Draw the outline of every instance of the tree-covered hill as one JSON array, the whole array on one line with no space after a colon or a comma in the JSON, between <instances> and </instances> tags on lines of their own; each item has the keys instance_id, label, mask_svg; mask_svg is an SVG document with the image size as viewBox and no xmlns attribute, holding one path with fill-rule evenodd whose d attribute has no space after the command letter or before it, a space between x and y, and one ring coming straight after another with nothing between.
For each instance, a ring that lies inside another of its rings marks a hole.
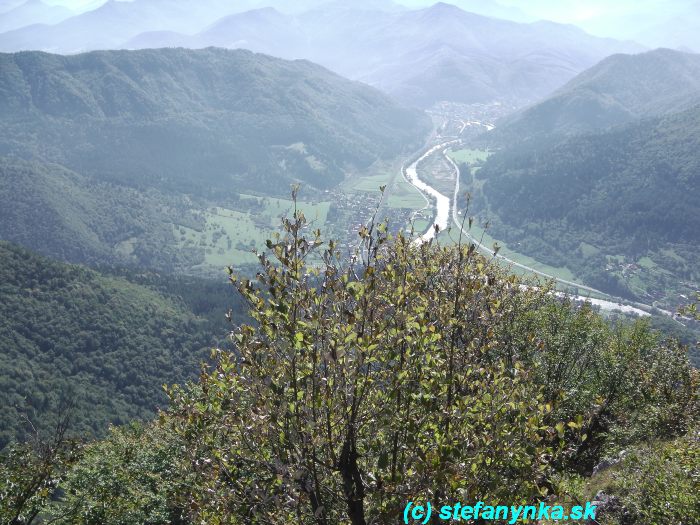
<instances>
[{"instance_id":1,"label":"tree-covered hill","mask_svg":"<svg viewBox=\"0 0 700 525\"><path fill-rule=\"evenodd\" d=\"M175 270L198 260L198 255L191 250L177 250L173 245L172 221L184 224L197 222L185 197L169 195L153 190L142 191L85 177L56 164L22 160L15 157L0 157L0 238L65 261L78 261L93 264L138 262L165 270ZM134 239L133 253L127 254L120 246L130 247L130 239Z\"/></svg>"},{"instance_id":2,"label":"tree-covered hill","mask_svg":"<svg viewBox=\"0 0 700 525\"><path fill-rule=\"evenodd\" d=\"M697 253L700 186L697 152L700 145L700 55L665 49L634 55L614 55L582 73L546 100L500 121L496 129L481 137L495 152L476 173L472 206L489 224L494 237L507 242L510 248L556 267L566 267L588 284L615 295L633 298L674 310L700 282Z\"/></svg>"},{"instance_id":3,"label":"tree-covered hill","mask_svg":"<svg viewBox=\"0 0 700 525\"><path fill-rule=\"evenodd\" d=\"M239 191L252 188L261 191L286 193L289 181L301 181L313 187L328 188L341 181L348 167L365 167L377 159L391 157L420 143L429 126L427 118L419 112L402 108L372 88L342 78L306 61L289 62L245 51L164 49L156 50L94 52L70 57L31 52L0 55L0 153L57 163L89 177L141 187L154 187L202 194ZM304 154L300 154L296 144L304 144Z\"/></svg>"},{"instance_id":4,"label":"tree-covered hill","mask_svg":"<svg viewBox=\"0 0 700 525\"><path fill-rule=\"evenodd\" d=\"M224 318L227 297L225 288L198 280L159 277L155 275L124 272L101 273L78 266L65 265L39 256L11 244L0 241L0 416L3 423L0 435L0 450L10 439L23 439L31 429L23 415L44 435L53 428L63 399L73 400L73 431L87 435L102 435L109 423L122 424L135 419L148 419L168 401L160 385L195 377L200 363L208 358L210 349L225 336Z\"/></svg>"},{"instance_id":5,"label":"tree-covered hill","mask_svg":"<svg viewBox=\"0 0 700 525\"><path fill-rule=\"evenodd\" d=\"M246 51L163 49L159 50L98 52L66 57L34 52L0 54L0 237L49 256L72 262L134 264L170 271L204 272L205 250L231 257L206 266L220 270L237 259L231 253L236 249L250 259L250 242L261 237L260 231L277 225L277 207L266 209L252 197L287 197L291 183L303 183L306 196L318 196L358 171L420 146L431 125L427 115L401 107L373 88L340 77L306 61L284 61ZM224 206L241 221L228 221L225 239L217 245L218 237L202 238L207 228L223 228L221 221L208 225L206 217L217 206Z\"/></svg>"},{"instance_id":6,"label":"tree-covered hill","mask_svg":"<svg viewBox=\"0 0 700 525\"><path fill-rule=\"evenodd\" d=\"M587 279L588 283L618 294L637 296L650 302L665 296L675 296L671 304L680 302L679 293L687 293L700 278L697 248L700 238L700 158L700 105L684 112L642 121L601 133L572 137L553 146L515 146L493 155L477 173L477 178L483 181L483 189L474 202L480 212L489 211L496 237L520 246L520 250L557 266L568 266Z\"/></svg>"},{"instance_id":7,"label":"tree-covered hill","mask_svg":"<svg viewBox=\"0 0 700 525\"><path fill-rule=\"evenodd\" d=\"M700 55L665 49L659 49L636 55L617 54L607 58L580 74L543 101L503 120L493 135L493 139L505 143L515 140L556 139L562 136L595 131L645 118L678 112L700 102Z\"/></svg>"}]
</instances>

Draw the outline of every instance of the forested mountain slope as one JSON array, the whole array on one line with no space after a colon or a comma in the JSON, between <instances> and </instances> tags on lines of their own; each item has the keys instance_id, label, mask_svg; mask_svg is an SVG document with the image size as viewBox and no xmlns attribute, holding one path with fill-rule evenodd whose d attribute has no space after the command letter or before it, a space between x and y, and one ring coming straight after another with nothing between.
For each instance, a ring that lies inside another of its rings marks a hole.
<instances>
[{"instance_id":1,"label":"forested mountain slope","mask_svg":"<svg viewBox=\"0 0 700 525\"><path fill-rule=\"evenodd\" d=\"M591 284L615 293L631 294L649 301L689 288L700 281L697 247L700 242L700 135L700 105L680 113L644 120L605 132L569 138L554 146L530 147L512 147L492 156L476 175L483 183L483 190L475 201L481 211L490 210L494 230L507 241L520 244L520 249L552 264L572 267ZM656 277L642 276L651 271Z\"/></svg>"},{"instance_id":2,"label":"forested mountain slope","mask_svg":"<svg viewBox=\"0 0 700 525\"><path fill-rule=\"evenodd\" d=\"M58 417L57 412L63 398L74 401L72 431L93 435L103 433L109 423L123 424L134 419L152 418L156 408L167 403L161 386L195 377L201 362L208 358L210 349L226 335L223 320L227 295L225 285L217 286L197 280L167 279L148 274L104 273L52 261L11 244L0 241L0 416L3 423L0 435L0 450L11 439L23 439L31 429L22 414L42 433L50 432Z\"/></svg>"},{"instance_id":3,"label":"forested mountain slope","mask_svg":"<svg viewBox=\"0 0 700 525\"><path fill-rule=\"evenodd\" d=\"M645 118L667 114L683 110L700 102L700 55L665 49L659 49L636 55L613 55L577 76L545 100L501 121L491 139L506 143L518 140L556 139L562 136L595 131Z\"/></svg>"},{"instance_id":4,"label":"forested mountain slope","mask_svg":"<svg viewBox=\"0 0 700 525\"><path fill-rule=\"evenodd\" d=\"M0 157L0 239L8 240L66 261L79 261L93 264L110 262L114 263L142 261L147 264L159 261L161 270L174 270L195 256L190 249L175 250L172 245L172 222L196 225L197 219L190 211L186 197L168 195L154 190L142 191L85 177L56 164L22 160L15 157Z\"/></svg>"},{"instance_id":5,"label":"forested mountain slope","mask_svg":"<svg viewBox=\"0 0 700 525\"><path fill-rule=\"evenodd\" d=\"M303 183L306 195L336 186L352 171L362 169L381 159L391 159L422 144L431 122L422 112L403 108L375 89L345 79L306 61L290 62L244 51L166 49L138 51L107 51L66 57L35 52L0 54L0 237L49 255L76 262L130 262L168 270L201 264L204 248L179 246L173 227L201 233L206 225L201 213L216 203L238 200L241 193L287 197L291 183Z\"/></svg>"},{"instance_id":6,"label":"forested mountain slope","mask_svg":"<svg viewBox=\"0 0 700 525\"><path fill-rule=\"evenodd\" d=\"M329 187L343 179L343 169L349 166L365 166L379 157L395 155L419 143L427 129L427 119L420 113L402 108L374 89L347 80L306 61L289 62L244 51L163 49L159 50L95 52L72 57L30 52L0 55L0 152L51 161L94 178L142 187L155 187L200 192L242 190L254 186L257 190L284 191L287 182L298 180L317 187ZM311 162L289 146L303 142Z\"/></svg>"}]
</instances>

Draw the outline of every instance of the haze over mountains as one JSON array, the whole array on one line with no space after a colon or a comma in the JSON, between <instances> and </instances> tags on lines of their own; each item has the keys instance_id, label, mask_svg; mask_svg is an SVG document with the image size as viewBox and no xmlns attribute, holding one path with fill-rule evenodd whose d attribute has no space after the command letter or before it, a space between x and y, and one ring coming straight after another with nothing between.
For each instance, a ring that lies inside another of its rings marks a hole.
<instances>
[{"instance_id":1,"label":"haze over mountains","mask_svg":"<svg viewBox=\"0 0 700 525\"><path fill-rule=\"evenodd\" d=\"M7 11L0 11L0 33L16 29L35 24L45 24L49 25L58 23L74 15L73 11L60 6L47 5L40 0L30 0Z\"/></svg>"},{"instance_id":2,"label":"haze over mountains","mask_svg":"<svg viewBox=\"0 0 700 525\"><path fill-rule=\"evenodd\" d=\"M504 99L533 101L557 88L576 74L610 54L643 50L640 45L593 37L574 27L545 22L523 24L476 15L444 3L417 10L401 9L391 2L362 4L339 2L321 5L299 14L287 14L270 7L230 15L212 21L212 14L223 11L219 0L184 5L163 0L137 0L132 3L111 1L99 8L52 26L33 26L0 35L0 50L36 49L66 53L106 48L210 47L245 48L289 59L305 58L321 64L347 77L371 84L407 103L427 107L442 99L468 103Z\"/></svg>"},{"instance_id":3,"label":"haze over mountains","mask_svg":"<svg viewBox=\"0 0 700 525\"><path fill-rule=\"evenodd\" d=\"M575 134L594 131L644 118L678 112L700 103L700 55L668 50L666 48L635 55L616 55L609 57L577 76L546 99L501 121L493 138L503 137L509 142L518 137L524 137L530 140L543 137Z\"/></svg>"},{"instance_id":4,"label":"haze over mountains","mask_svg":"<svg viewBox=\"0 0 700 525\"><path fill-rule=\"evenodd\" d=\"M446 2L465 11L493 18L497 18L517 22L525 23L537 21L538 17L531 14L518 7L491 0L454 0ZM401 5L414 9L425 8L435 2L420 0L400 0Z\"/></svg>"},{"instance_id":5,"label":"haze over mountains","mask_svg":"<svg viewBox=\"0 0 700 525\"><path fill-rule=\"evenodd\" d=\"M635 37L638 41L647 43L648 45L690 49L696 52L700 52L700 31L697 30L700 26L700 2L695 1L680 13L676 14L669 19L658 21L646 29L641 32Z\"/></svg>"},{"instance_id":6,"label":"haze over mountains","mask_svg":"<svg viewBox=\"0 0 700 525\"><path fill-rule=\"evenodd\" d=\"M650 47L663 47L700 52L700 37L697 30L700 19L700 3L696 0L659 0L626 2L619 0L615 2L605 2L610 10L603 9L597 14L576 22L579 26L596 35L633 40ZM595 6L590 10L596 12Z\"/></svg>"},{"instance_id":7,"label":"haze over mountains","mask_svg":"<svg viewBox=\"0 0 700 525\"><path fill-rule=\"evenodd\" d=\"M524 23L547 20L576 25L596 36L635 41L649 47L662 47L700 51L700 43L696 31L700 9L697 0L648 0L637 2L622 0L613 3L593 0L584 4L571 0L543 0L539 1L509 0L452 0L450 3L465 11L489 17ZM7 0L0 8L0 32L35 24L55 24L67 16L66 6L74 15L99 10L108 15L107 3L132 4L128 8L135 12L153 13L149 4L158 6L163 15L158 24L168 26L161 30L176 31L175 26L182 26L183 5L191 14L182 31L188 35L196 34L218 19L236 13L267 7L272 7L286 14L300 14L309 10L333 4L342 4L348 7L376 10L399 10L427 8L435 2L430 0L359 0L353 3L330 0L243 0L232 2L217 0L205 0L201 2L186 2L182 0L83 0ZM11 24L9 18L3 22L3 13L18 8ZM37 9L44 2L44 10ZM24 16L15 16L24 11ZM154 26L149 30L159 30Z\"/></svg>"}]
</instances>

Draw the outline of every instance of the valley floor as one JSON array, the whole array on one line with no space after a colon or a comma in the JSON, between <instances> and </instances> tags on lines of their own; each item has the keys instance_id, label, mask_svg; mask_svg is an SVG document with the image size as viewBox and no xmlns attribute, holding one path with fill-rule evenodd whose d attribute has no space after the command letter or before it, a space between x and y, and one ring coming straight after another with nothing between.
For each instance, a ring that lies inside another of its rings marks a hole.
<instances>
[{"instance_id":1,"label":"valley floor","mask_svg":"<svg viewBox=\"0 0 700 525\"><path fill-rule=\"evenodd\" d=\"M437 226L441 240L454 241L453 227L459 238L466 238L473 242L482 253L492 256L516 273L554 281L563 294L576 301L586 301L603 310L641 316L649 316L655 311L674 318L674 313L652 305L629 301L612 295L577 281L573 273L566 268L551 267L512 249L488 235L487 228L476 225L465 226L465 215L469 211L460 209L460 169L457 163L467 164L473 170L490 155L489 151L479 149L469 149L469 139L478 133L494 129L493 121L500 115L503 108L497 104L492 106L479 105L475 107L463 106L456 112L454 107L440 109L432 114L438 125L438 131L417 158L402 168L402 174L406 181L422 194L428 204L429 220L414 225L419 233L415 242L427 242L436 237ZM416 211L425 214L426 207ZM476 182L472 177L472 184Z\"/></svg>"}]
</instances>

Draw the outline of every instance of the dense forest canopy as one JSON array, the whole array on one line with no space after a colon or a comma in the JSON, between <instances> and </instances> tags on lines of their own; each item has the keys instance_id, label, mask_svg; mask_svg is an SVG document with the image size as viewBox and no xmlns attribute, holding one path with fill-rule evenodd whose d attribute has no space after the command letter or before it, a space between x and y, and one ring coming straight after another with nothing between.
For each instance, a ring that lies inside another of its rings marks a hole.
<instances>
[{"instance_id":1,"label":"dense forest canopy","mask_svg":"<svg viewBox=\"0 0 700 525\"><path fill-rule=\"evenodd\" d=\"M696 157L700 141L700 57L694 54L662 49L636 55L615 55L582 73L546 100L500 121L496 129L478 138L494 152L481 166L464 166L463 181L473 193L472 210L489 226L494 237L507 243L510 248L551 266L565 268L587 284L615 296L633 299L674 311L699 285L697 248L699 226L697 208L700 197L700 166Z\"/></svg>"},{"instance_id":2,"label":"dense forest canopy","mask_svg":"<svg viewBox=\"0 0 700 525\"><path fill-rule=\"evenodd\" d=\"M699 282L697 249L700 227L696 204L700 201L700 165L696 154L700 145L700 106L674 115L646 120L602 133L569 138L553 146L514 146L492 156L475 176L483 182L483 188L474 200L475 211L491 219L491 226L496 235L508 242L519 243L520 249L556 266L569 266L594 286L616 294L646 299L672 294L680 281ZM606 261L606 257L624 256L630 265L642 260L662 268L666 277L637 288L620 277L611 276L609 270L614 261Z\"/></svg>"},{"instance_id":3,"label":"dense forest canopy","mask_svg":"<svg viewBox=\"0 0 700 525\"><path fill-rule=\"evenodd\" d=\"M93 264L102 263L121 263L129 260L115 252L115 246L132 238L142 237L143 241L138 243L134 257L149 266L158 266L162 269L173 270L180 264L196 258L195 254L183 250L175 251L169 241L172 237L172 222L196 225L197 221L185 196L171 195L154 190L140 191L124 186L99 181L76 173L56 164L24 160L14 157L0 157L0 228L0 238L16 243L64 261L76 261Z\"/></svg>"},{"instance_id":4,"label":"dense forest canopy","mask_svg":"<svg viewBox=\"0 0 700 525\"><path fill-rule=\"evenodd\" d=\"M0 419L4 422L0 438L0 450L11 440L21 440L32 434L32 426L43 435L51 431L64 401L71 400L73 405L71 432L85 436L104 435L109 424L125 424L136 419L151 419L158 408L166 406L167 398L160 386L184 381L195 376L200 363L208 358L210 350L227 335L224 321L228 298L222 285L218 287L201 280L113 270L101 273L82 267L55 262L8 243L0 242L0 400Z\"/></svg>"},{"instance_id":5,"label":"dense forest canopy","mask_svg":"<svg viewBox=\"0 0 700 525\"><path fill-rule=\"evenodd\" d=\"M587 230L586 237L592 245L607 242L626 246L627 250L640 252L669 243L695 244L700 241L700 218L694 211L700 199L700 161L696 154L700 145L700 106L679 114L654 120L648 120L606 133L571 138L550 149L522 149L516 153L508 151L494 157L478 172L478 177L485 180L484 194L498 215L510 224L541 224L545 227L556 221L564 221L570 234Z\"/></svg>"}]
</instances>

